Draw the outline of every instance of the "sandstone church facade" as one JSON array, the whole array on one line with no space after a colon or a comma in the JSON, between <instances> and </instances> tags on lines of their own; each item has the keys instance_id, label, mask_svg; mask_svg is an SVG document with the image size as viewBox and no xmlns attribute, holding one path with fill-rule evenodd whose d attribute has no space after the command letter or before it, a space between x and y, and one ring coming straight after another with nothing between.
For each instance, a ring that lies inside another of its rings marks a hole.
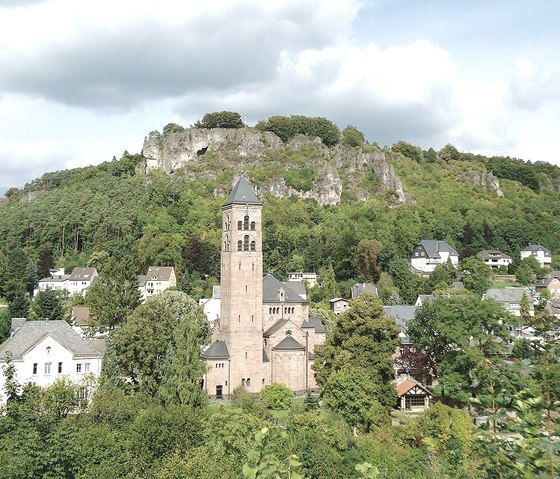
<instances>
[{"instance_id":1,"label":"sandstone church facade","mask_svg":"<svg viewBox=\"0 0 560 479\"><path fill-rule=\"evenodd\" d=\"M258 392L266 385L274 382L283 383L298 394L317 387L312 369L314 347L325 342L326 331L320 320L309 316L308 303L294 287L280 281L270 274L263 275L262 228L262 205L246 178L242 174L222 208L221 272L220 315L214 327L212 344L204 351L201 357L206 366L206 373L203 379L203 385L209 396L218 398L227 397L238 387L244 387L250 392Z\"/></svg>"}]
</instances>

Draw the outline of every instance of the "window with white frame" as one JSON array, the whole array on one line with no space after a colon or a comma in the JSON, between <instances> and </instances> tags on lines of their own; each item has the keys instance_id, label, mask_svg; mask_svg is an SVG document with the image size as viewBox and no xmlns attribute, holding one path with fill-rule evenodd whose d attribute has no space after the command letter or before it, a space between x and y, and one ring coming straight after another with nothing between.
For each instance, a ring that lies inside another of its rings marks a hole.
<instances>
[{"instance_id":1,"label":"window with white frame","mask_svg":"<svg viewBox=\"0 0 560 479\"><path fill-rule=\"evenodd\" d=\"M46 362L44 365L44 374L46 375L50 375L51 373L51 362Z\"/></svg>"}]
</instances>

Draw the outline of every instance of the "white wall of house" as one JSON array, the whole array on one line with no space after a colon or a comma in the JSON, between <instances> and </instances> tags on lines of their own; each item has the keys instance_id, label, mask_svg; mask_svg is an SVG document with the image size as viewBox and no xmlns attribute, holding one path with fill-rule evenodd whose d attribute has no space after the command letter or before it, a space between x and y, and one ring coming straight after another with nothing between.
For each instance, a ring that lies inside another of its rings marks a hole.
<instances>
[{"instance_id":1,"label":"white wall of house","mask_svg":"<svg viewBox=\"0 0 560 479\"><path fill-rule=\"evenodd\" d=\"M521 259L523 259L532 256L536 258L542 268L543 267L550 265L552 261L552 257L543 250L533 251L522 250L520 253Z\"/></svg>"},{"instance_id":2,"label":"white wall of house","mask_svg":"<svg viewBox=\"0 0 560 479\"><path fill-rule=\"evenodd\" d=\"M102 361L100 357L94 357L74 358L72 353L51 336L46 336L32 348L24 354L20 360L15 359L11 362L15 366L17 380L20 384L33 383L45 388L50 385L58 378L65 377L79 386L90 374L96 377L100 376ZM4 390L5 378L2 367L5 363L1 361L0 366L0 402L5 404L6 398Z\"/></svg>"},{"instance_id":3,"label":"white wall of house","mask_svg":"<svg viewBox=\"0 0 560 479\"><path fill-rule=\"evenodd\" d=\"M438 264L442 264L446 263L449 258L453 266L456 267L458 264L458 256L454 255L450 255L449 252L445 252L441 251L443 252L439 252L440 258L435 258L419 257L413 256L411 259L411 266L416 269L423 272L430 273L434 271Z\"/></svg>"}]
</instances>

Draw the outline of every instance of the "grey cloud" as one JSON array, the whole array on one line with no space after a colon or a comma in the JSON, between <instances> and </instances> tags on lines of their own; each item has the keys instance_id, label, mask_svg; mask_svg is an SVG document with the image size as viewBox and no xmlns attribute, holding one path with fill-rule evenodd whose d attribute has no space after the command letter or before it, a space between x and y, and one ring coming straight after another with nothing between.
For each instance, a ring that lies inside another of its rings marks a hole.
<instances>
[{"instance_id":1,"label":"grey cloud","mask_svg":"<svg viewBox=\"0 0 560 479\"><path fill-rule=\"evenodd\" d=\"M350 123L363 132L368 140L377 142L383 145L390 145L401 139L420 145L434 145L445 144L449 129L460 121L460 115L451 106L451 91L440 86L435 86L429 101L404 104L392 104L385 101L383 97L362 87L353 88L337 94L330 92L328 88L329 81L335 77L334 69L330 75L320 75L318 80L303 83L295 81L290 82L285 78L268 85L256 85L252 91L248 90L233 92L228 96L221 91L207 92L204 96L188 95L176 106L176 112L182 116L189 117L196 111L200 117L207 112L221 110L234 110L247 117L247 123L252 124L261 119L274 115L285 115L300 114L312 116L323 116L332 120L342 129Z\"/></svg>"},{"instance_id":2,"label":"grey cloud","mask_svg":"<svg viewBox=\"0 0 560 479\"><path fill-rule=\"evenodd\" d=\"M209 15L187 20L175 29L151 19L115 32L92 28L80 32L80 37L69 43L44 43L30 54L24 55L5 51L0 57L3 67L0 73L0 87L5 91L32 95L75 106L127 109L145 100L174 97L208 89L220 89L270 80L274 74L282 52L324 46L336 38L331 29L325 28L326 20L316 13L317 5L304 3L277 13L275 18L268 17L264 10L243 4L218 16Z\"/></svg>"}]
</instances>

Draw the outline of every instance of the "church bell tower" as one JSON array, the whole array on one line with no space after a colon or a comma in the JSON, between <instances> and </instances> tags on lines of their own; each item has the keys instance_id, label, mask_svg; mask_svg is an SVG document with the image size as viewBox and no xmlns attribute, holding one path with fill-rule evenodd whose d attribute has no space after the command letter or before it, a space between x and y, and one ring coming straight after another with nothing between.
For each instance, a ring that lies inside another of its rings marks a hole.
<instances>
[{"instance_id":1,"label":"church bell tower","mask_svg":"<svg viewBox=\"0 0 560 479\"><path fill-rule=\"evenodd\" d=\"M231 360L231 383L232 389L238 386L244 386L251 392L259 391L264 381L263 347L262 294L263 275L262 266L262 205L246 178L242 174L222 208L221 277L221 306L219 326L216 332L216 339L226 342Z\"/></svg>"}]
</instances>

